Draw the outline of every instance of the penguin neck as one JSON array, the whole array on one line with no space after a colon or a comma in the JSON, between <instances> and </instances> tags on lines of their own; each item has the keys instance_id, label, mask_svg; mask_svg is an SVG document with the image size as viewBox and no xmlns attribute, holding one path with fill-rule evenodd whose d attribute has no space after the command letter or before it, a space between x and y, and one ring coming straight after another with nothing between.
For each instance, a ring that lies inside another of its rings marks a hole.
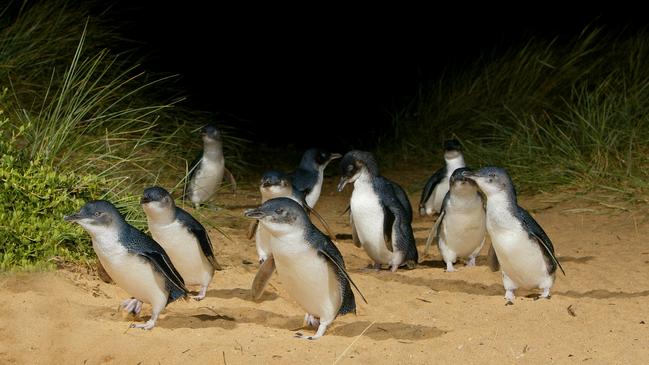
<instances>
[{"instance_id":1,"label":"penguin neck","mask_svg":"<svg viewBox=\"0 0 649 365\"><path fill-rule=\"evenodd\" d=\"M282 197L292 197L293 193L290 183L288 186L284 186L274 185L266 188L264 187L260 188L261 196L261 200L262 204L268 200L275 198Z\"/></svg>"},{"instance_id":2,"label":"penguin neck","mask_svg":"<svg viewBox=\"0 0 649 365\"><path fill-rule=\"evenodd\" d=\"M445 158L446 167L447 171L447 176L450 176L456 169L460 168L465 167L465 162L462 154L461 153L457 156L449 159Z\"/></svg>"},{"instance_id":3,"label":"penguin neck","mask_svg":"<svg viewBox=\"0 0 649 365\"><path fill-rule=\"evenodd\" d=\"M150 209L144 208L147 218L148 224L163 225L171 224L175 219L175 206L173 206L163 209Z\"/></svg>"},{"instance_id":4,"label":"penguin neck","mask_svg":"<svg viewBox=\"0 0 649 365\"><path fill-rule=\"evenodd\" d=\"M363 168L360 173L358 177L354 182L354 187L361 186L368 186L372 184L374 177L366 168Z\"/></svg>"},{"instance_id":5,"label":"penguin neck","mask_svg":"<svg viewBox=\"0 0 649 365\"><path fill-rule=\"evenodd\" d=\"M204 142L203 151L203 158L208 160L215 161L223 158L222 145L222 141L210 141Z\"/></svg>"},{"instance_id":6,"label":"penguin neck","mask_svg":"<svg viewBox=\"0 0 649 365\"><path fill-rule=\"evenodd\" d=\"M449 201L452 205L460 208L467 206L473 206L477 202L481 203L481 198L477 191L477 188L473 189L469 188L463 189L451 188L451 192L449 196Z\"/></svg>"},{"instance_id":7,"label":"penguin neck","mask_svg":"<svg viewBox=\"0 0 649 365\"><path fill-rule=\"evenodd\" d=\"M502 191L497 193L489 195L487 198L487 216L491 223L498 226L505 226L512 221L512 217L515 217L515 211L517 207L516 199L506 192Z\"/></svg>"}]
</instances>

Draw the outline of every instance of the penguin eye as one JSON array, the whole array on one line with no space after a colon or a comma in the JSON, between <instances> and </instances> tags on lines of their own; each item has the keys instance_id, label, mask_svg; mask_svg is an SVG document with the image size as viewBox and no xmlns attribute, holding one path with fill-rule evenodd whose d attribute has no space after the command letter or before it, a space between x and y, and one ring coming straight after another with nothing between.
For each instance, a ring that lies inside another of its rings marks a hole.
<instances>
[{"instance_id":1,"label":"penguin eye","mask_svg":"<svg viewBox=\"0 0 649 365\"><path fill-rule=\"evenodd\" d=\"M353 170L354 166L352 165L348 165L346 169L351 172Z\"/></svg>"},{"instance_id":2,"label":"penguin eye","mask_svg":"<svg viewBox=\"0 0 649 365\"><path fill-rule=\"evenodd\" d=\"M98 211L96 211L95 213L94 211L94 216L97 217L99 217L102 213Z\"/></svg>"},{"instance_id":3,"label":"penguin eye","mask_svg":"<svg viewBox=\"0 0 649 365\"><path fill-rule=\"evenodd\" d=\"M490 178L495 178L495 174L493 173L491 173L489 174Z\"/></svg>"},{"instance_id":4,"label":"penguin eye","mask_svg":"<svg viewBox=\"0 0 649 365\"><path fill-rule=\"evenodd\" d=\"M280 214L280 215L284 213L284 210L281 208L277 208L275 211L275 213Z\"/></svg>"}]
</instances>

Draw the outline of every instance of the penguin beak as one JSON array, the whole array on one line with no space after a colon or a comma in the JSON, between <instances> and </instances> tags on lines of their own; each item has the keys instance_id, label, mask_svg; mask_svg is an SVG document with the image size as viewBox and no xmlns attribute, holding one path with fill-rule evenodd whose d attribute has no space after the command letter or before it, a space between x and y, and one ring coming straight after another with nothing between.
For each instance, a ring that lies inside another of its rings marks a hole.
<instances>
[{"instance_id":1,"label":"penguin beak","mask_svg":"<svg viewBox=\"0 0 649 365\"><path fill-rule=\"evenodd\" d=\"M343 189L348 182L348 178L343 176L344 177L341 177L340 181L337 187L338 192L342 192L343 190Z\"/></svg>"},{"instance_id":2,"label":"penguin beak","mask_svg":"<svg viewBox=\"0 0 649 365\"><path fill-rule=\"evenodd\" d=\"M81 219L82 219L80 213L73 213L75 214L66 215L64 216L64 220L70 222L75 222Z\"/></svg>"},{"instance_id":3,"label":"penguin beak","mask_svg":"<svg viewBox=\"0 0 649 365\"><path fill-rule=\"evenodd\" d=\"M461 175L462 177L472 179L481 176L476 173L471 171L466 170L468 171L463 171Z\"/></svg>"},{"instance_id":4,"label":"penguin beak","mask_svg":"<svg viewBox=\"0 0 649 365\"><path fill-rule=\"evenodd\" d=\"M140 200L140 204L145 204L151 202L151 199L146 196L143 196Z\"/></svg>"},{"instance_id":5,"label":"penguin beak","mask_svg":"<svg viewBox=\"0 0 649 365\"><path fill-rule=\"evenodd\" d=\"M246 209L248 210L244 211L244 216L248 217L246 218L256 219L260 219L265 217L266 215L262 210L258 209Z\"/></svg>"},{"instance_id":6,"label":"penguin beak","mask_svg":"<svg viewBox=\"0 0 649 365\"><path fill-rule=\"evenodd\" d=\"M329 162L330 161L344 157L341 155L343 154L336 153L332 153L330 156Z\"/></svg>"}]
</instances>

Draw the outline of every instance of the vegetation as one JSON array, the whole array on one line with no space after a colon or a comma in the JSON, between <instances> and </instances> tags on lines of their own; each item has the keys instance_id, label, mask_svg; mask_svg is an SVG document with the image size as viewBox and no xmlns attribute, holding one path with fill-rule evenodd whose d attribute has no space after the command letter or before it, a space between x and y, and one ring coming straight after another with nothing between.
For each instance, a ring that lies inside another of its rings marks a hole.
<instances>
[{"instance_id":1,"label":"vegetation","mask_svg":"<svg viewBox=\"0 0 649 365\"><path fill-rule=\"evenodd\" d=\"M129 52L116 53L109 48L116 38L114 30L89 16L83 7L66 7L64 0L23 5L17 9L10 7L5 9L0 31L0 87L3 92L0 98L0 234L0 270L50 267L54 258L60 261L92 258L92 252L88 236L78 226L63 222L62 217L77 210L88 200L103 198L115 203L133 224L142 228L145 222L138 201L143 188L155 183L180 191L187 164L194 156L186 154L189 146L201 149L195 131L203 124L211 121L211 115L186 111L177 105L183 98L174 97L179 93L167 86L169 77L159 77L145 73ZM227 138L226 155L231 154L244 141ZM235 162L239 156L234 154L228 159ZM236 169L241 165L230 163Z\"/></svg>"},{"instance_id":2,"label":"vegetation","mask_svg":"<svg viewBox=\"0 0 649 365\"><path fill-rule=\"evenodd\" d=\"M472 66L444 76L431 87L422 88L420 95L412 105L396 115L394 120L395 142L403 151L405 156L428 159L439 163L441 141L455 135L465 144L468 163L472 166L499 165L507 167L523 190L536 191L561 186L587 191L594 189L610 191L616 196L634 200L647 191L649 156L646 152L649 146L649 48L646 41L648 34L644 31L634 34L621 33L613 36L600 29L587 29L572 40L555 39L550 41L533 39L498 56L483 59Z\"/></svg>"}]
</instances>

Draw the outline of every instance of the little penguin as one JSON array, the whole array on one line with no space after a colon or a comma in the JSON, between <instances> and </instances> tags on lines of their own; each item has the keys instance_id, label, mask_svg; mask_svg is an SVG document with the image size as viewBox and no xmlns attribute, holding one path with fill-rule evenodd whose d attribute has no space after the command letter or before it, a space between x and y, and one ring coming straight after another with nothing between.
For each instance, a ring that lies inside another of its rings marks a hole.
<instances>
[{"instance_id":1,"label":"little penguin","mask_svg":"<svg viewBox=\"0 0 649 365\"><path fill-rule=\"evenodd\" d=\"M444 155L445 165L434 172L434 173L428 180L423 189L419 205L419 209L420 215L431 215L434 213L440 213L443 200L449 189L449 180L452 173L457 169L465 166L464 158L462 152L462 147L457 139L452 139L444 142Z\"/></svg>"},{"instance_id":2,"label":"little penguin","mask_svg":"<svg viewBox=\"0 0 649 365\"><path fill-rule=\"evenodd\" d=\"M486 227L484 201L476 183L462 175L468 168L459 168L454 171L450 178L450 188L446 195L442 205L442 209L437 221L432 229L426 244L427 253L433 236L437 237L439 250L446 265L446 272L454 272L454 264L459 257L467 259L466 266L475 266L475 259L484 245L486 233Z\"/></svg>"},{"instance_id":3,"label":"little penguin","mask_svg":"<svg viewBox=\"0 0 649 365\"><path fill-rule=\"evenodd\" d=\"M335 153L330 153L321 149L313 148L306 151L305 152L297 169L289 174L293 187L297 194L302 195L310 208L314 208L319 198L321 192L324 175L324 171L326 167L332 160L341 158L342 155Z\"/></svg>"},{"instance_id":4,"label":"little penguin","mask_svg":"<svg viewBox=\"0 0 649 365\"><path fill-rule=\"evenodd\" d=\"M63 217L67 221L77 223L87 231L91 236L93 248L104 268L116 284L127 292L133 298L123 301L122 307L138 316L143 302L152 304L152 316L145 324L131 324L130 328L140 328L148 330L153 328L160 313L168 304L180 298L185 298L188 293L181 276L173 265L171 260L162 247L148 236L126 222L124 218L113 204L104 200L97 200L86 203L79 212Z\"/></svg>"},{"instance_id":5,"label":"little penguin","mask_svg":"<svg viewBox=\"0 0 649 365\"><path fill-rule=\"evenodd\" d=\"M491 239L498 263L501 269L505 293L506 304L513 304L514 298L514 292L517 288L530 289L538 288L543 290L540 298L550 298L550 290L554 283L557 266L566 275L554 253L554 248L550 239L541 227L527 211L518 205L516 192L512 180L505 169L498 167L484 167L475 172L463 171L464 176L475 181L487 198L486 213L486 227Z\"/></svg>"},{"instance_id":6,"label":"little penguin","mask_svg":"<svg viewBox=\"0 0 649 365\"><path fill-rule=\"evenodd\" d=\"M280 197L286 197L294 200L304 206L303 198L295 194L289 178L281 172L275 170L271 170L265 172L262 176L259 189L261 194L261 204L270 199ZM271 255L270 248L270 231L259 225L259 221L255 220L251 225L249 235L250 239L254 234L255 238L257 251L260 263L263 263Z\"/></svg>"},{"instance_id":7,"label":"little penguin","mask_svg":"<svg viewBox=\"0 0 649 365\"><path fill-rule=\"evenodd\" d=\"M197 220L184 210L176 206L169 192L161 187L155 186L144 189L140 202L147 217L149 231L154 239L162 246L171 259L174 265L185 281L185 285L200 285L199 295L193 297L196 301L204 298L215 270L222 270L215 257L209 236L206 230Z\"/></svg>"},{"instance_id":8,"label":"little penguin","mask_svg":"<svg viewBox=\"0 0 649 365\"><path fill-rule=\"evenodd\" d=\"M374 262L374 268L378 270L382 264L389 265L392 271L396 271L399 266L405 264L410 268L414 268L418 260L418 254L411 225L412 219L412 209L406 193L400 186L380 175L378 166L373 155L368 152L354 150L347 153L341 161L341 179L337 189L341 192L347 183L353 183L354 187L350 201L350 222L355 243L364 249L368 255Z\"/></svg>"},{"instance_id":9,"label":"little penguin","mask_svg":"<svg viewBox=\"0 0 649 365\"><path fill-rule=\"evenodd\" d=\"M184 199L189 201L196 207L206 202L216 193L222 182L224 175L227 174L234 190L236 190L236 183L232 174L225 167L225 161L223 153L222 135L215 125L209 124L201 129L203 145L202 154L194 160L190 166L187 188L184 195Z\"/></svg>"},{"instance_id":10,"label":"little penguin","mask_svg":"<svg viewBox=\"0 0 649 365\"><path fill-rule=\"evenodd\" d=\"M257 297L256 287L262 289L272 272L276 269L282 283L289 294L306 312L305 323L318 329L315 335L307 337L298 332L295 336L314 340L323 336L327 328L337 316L357 312L354 294L351 289L352 285L358 290L346 270L344 261L340 252L328 237L321 232L310 222L304 209L300 204L289 198L282 197L270 199L257 208L245 211L245 217L259 220L261 225L271 233L272 260L267 260L264 264L267 268L258 272L255 282L262 285L253 285L253 297Z\"/></svg>"}]
</instances>

